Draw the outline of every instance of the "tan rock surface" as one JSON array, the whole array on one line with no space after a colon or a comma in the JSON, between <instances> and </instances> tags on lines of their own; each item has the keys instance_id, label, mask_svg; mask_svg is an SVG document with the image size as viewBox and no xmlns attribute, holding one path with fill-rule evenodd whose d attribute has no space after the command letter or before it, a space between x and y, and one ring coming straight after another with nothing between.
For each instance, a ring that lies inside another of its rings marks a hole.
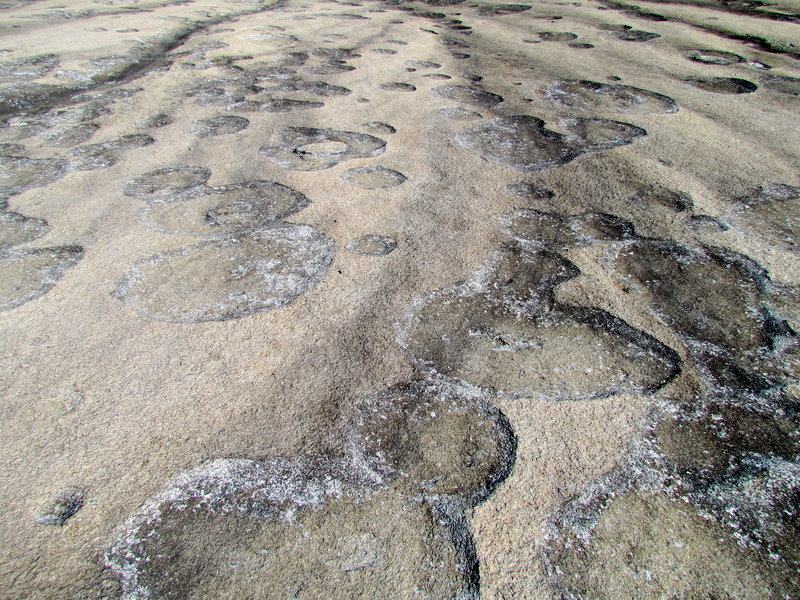
<instances>
[{"instance_id":1,"label":"tan rock surface","mask_svg":"<svg viewBox=\"0 0 800 600\"><path fill-rule=\"evenodd\" d=\"M800 57L797 3L692 1L501 4L448 1L146 0L6 1L0 3L0 411L0 598L62 600L173 598L463 599L658 598L800 598L798 416L800 257L798 251Z\"/></svg>"}]
</instances>

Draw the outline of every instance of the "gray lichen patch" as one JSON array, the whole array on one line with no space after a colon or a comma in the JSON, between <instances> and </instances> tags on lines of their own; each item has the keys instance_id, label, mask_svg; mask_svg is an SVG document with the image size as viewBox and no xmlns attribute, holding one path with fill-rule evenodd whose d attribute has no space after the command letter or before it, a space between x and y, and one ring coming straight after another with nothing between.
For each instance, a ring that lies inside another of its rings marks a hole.
<instances>
[{"instance_id":1,"label":"gray lichen patch","mask_svg":"<svg viewBox=\"0 0 800 600\"><path fill-rule=\"evenodd\" d=\"M395 250L397 246L397 242L391 237L374 234L370 234L351 240L346 247L348 251L356 254L368 256L384 256Z\"/></svg>"},{"instance_id":2,"label":"gray lichen patch","mask_svg":"<svg viewBox=\"0 0 800 600\"><path fill-rule=\"evenodd\" d=\"M440 516L428 504L379 493L344 460L324 456L258 461L239 459L218 459L180 475L119 530L105 561L120 582L123 599L158 598L166 600L241 597L329 597L333 589L337 598L364 600L380 597L407 599L473 598L469 563Z\"/></svg>"},{"instance_id":3,"label":"gray lichen patch","mask_svg":"<svg viewBox=\"0 0 800 600\"><path fill-rule=\"evenodd\" d=\"M473 505L487 498L510 473L515 458L516 440L509 424L501 412L472 391L438 382L397 386L380 394L362 399L351 417L350 436L357 462L366 466L377 478L391 482L392 488L413 496L420 494L451 499Z\"/></svg>"},{"instance_id":4,"label":"gray lichen patch","mask_svg":"<svg viewBox=\"0 0 800 600\"><path fill-rule=\"evenodd\" d=\"M125 185L123 189L124 194L128 196L145 199L151 201L167 200L180 192L205 185L211 175L211 171L203 167L189 166L181 166L179 167L167 167L147 172L135 178Z\"/></svg>"},{"instance_id":5,"label":"gray lichen patch","mask_svg":"<svg viewBox=\"0 0 800 600\"><path fill-rule=\"evenodd\" d=\"M80 123L80 124L52 129L45 132L41 137L51 146L65 148L72 147L85 142L91 138L99 129L99 125L95 123Z\"/></svg>"},{"instance_id":6,"label":"gray lichen patch","mask_svg":"<svg viewBox=\"0 0 800 600\"><path fill-rule=\"evenodd\" d=\"M274 182L260 181L247 182L214 187L195 188L194 193L177 193L174 197L148 202L139 213L142 221L153 229L160 232L189 234L206 237L215 237L251 231L279 221L309 205L309 200L298 192L286 186Z\"/></svg>"},{"instance_id":7,"label":"gray lichen patch","mask_svg":"<svg viewBox=\"0 0 800 600\"><path fill-rule=\"evenodd\" d=\"M25 216L16 212L6 211L0 210L0 247L5 246L11 246L28 242L38 238L46 234L51 229L45 220Z\"/></svg>"},{"instance_id":8,"label":"gray lichen patch","mask_svg":"<svg viewBox=\"0 0 800 600\"><path fill-rule=\"evenodd\" d=\"M70 154L71 158L70 168L77 170L92 170L106 168L114 165L120 160L122 151L149 145L155 142L154 137L144 134L128 134L111 141L80 146L76 147Z\"/></svg>"},{"instance_id":9,"label":"gray lichen patch","mask_svg":"<svg viewBox=\"0 0 800 600\"><path fill-rule=\"evenodd\" d=\"M397 171L383 167L377 166L375 167L361 167L349 169L342 174L342 177L346 182L368 190L388 188L400 185L408 179L403 174Z\"/></svg>"},{"instance_id":10,"label":"gray lichen patch","mask_svg":"<svg viewBox=\"0 0 800 600\"><path fill-rule=\"evenodd\" d=\"M65 270L76 264L83 255L83 249L79 246L63 246L50 248L22 249L0 248L0 311L10 310L45 294L58 282Z\"/></svg>"},{"instance_id":11,"label":"gray lichen patch","mask_svg":"<svg viewBox=\"0 0 800 600\"><path fill-rule=\"evenodd\" d=\"M678 111L678 106L670 97L650 91L634 87L617 84L607 84L585 80L581 81L569 80L562 81L551 87L547 94L548 99L562 105L575 109L605 112L613 112L639 114L656 113L674 113Z\"/></svg>"},{"instance_id":12,"label":"gray lichen patch","mask_svg":"<svg viewBox=\"0 0 800 600\"><path fill-rule=\"evenodd\" d=\"M544 121L535 117L523 115L495 118L490 123L460 132L454 138L464 148L488 160L523 171L534 171L567 163L584 153L604 150L628 144L647 134L645 130L627 123L602 119L566 119L561 121L561 127L568 133L562 134L546 129Z\"/></svg>"},{"instance_id":13,"label":"gray lichen patch","mask_svg":"<svg viewBox=\"0 0 800 600\"><path fill-rule=\"evenodd\" d=\"M68 164L66 160L58 158L29 158L21 156L0 156L0 196L17 194L29 188L45 186L59 179L67 172Z\"/></svg>"},{"instance_id":14,"label":"gray lichen patch","mask_svg":"<svg viewBox=\"0 0 800 600\"><path fill-rule=\"evenodd\" d=\"M578 275L574 265L557 255L546 252L532 252L508 245L496 253L489 263L464 284L437 292L416 305L403 324L401 340L409 353L419 364L451 378L509 397L530 397L554 400L571 400L601 397L617 393L650 393L664 386L678 373L680 361L674 352L649 335L632 327L620 319L600 309L558 304L553 300L553 287Z\"/></svg>"},{"instance_id":15,"label":"gray lichen patch","mask_svg":"<svg viewBox=\"0 0 800 600\"><path fill-rule=\"evenodd\" d=\"M494 93L471 87L452 85L434 87L431 91L434 95L447 99L452 100L485 108L490 108L502 102L504 97Z\"/></svg>"},{"instance_id":16,"label":"gray lichen patch","mask_svg":"<svg viewBox=\"0 0 800 600\"><path fill-rule=\"evenodd\" d=\"M190 323L236 319L259 312L283 307L314 287L321 280L333 258L333 243L318 231L306 225L281 224L244 234L208 241L186 248L155 255L137 262L117 287L114 295L130 307L151 318L171 322Z\"/></svg>"},{"instance_id":17,"label":"gray lichen patch","mask_svg":"<svg viewBox=\"0 0 800 600\"><path fill-rule=\"evenodd\" d=\"M304 171L326 169L347 160L377 156L385 151L386 142L372 135L327 129L321 129L301 127L291 127L275 133L268 143L260 148L259 152L280 167L290 170Z\"/></svg>"},{"instance_id":18,"label":"gray lichen patch","mask_svg":"<svg viewBox=\"0 0 800 600\"><path fill-rule=\"evenodd\" d=\"M236 133L243 130L249 126L250 121L243 117L228 115L224 115L195 121L192 125L191 129L191 133L200 137L206 137L230 134Z\"/></svg>"},{"instance_id":19,"label":"gray lichen patch","mask_svg":"<svg viewBox=\"0 0 800 600\"><path fill-rule=\"evenodd\" d=\"M550 584L563 596L573 598L608 598L646 593L649 598L677 594L681 597L729 597L761 599L790 597L800 584L797 518L797 501L800 495L796 406L782 398L717 397L659 402L646 417L641 435L634 441L618 469L591 484L575 498L563 504L551 517L543 553L544 565Z\"/></svg>"},{"instance_id":20,"label":"gray lichen patch","mask_svg":"<svg viewBox=\"0 0 800 600\"><path fill-rule=\"evenodd\" d=\"M47 504L45 508L37 514L35 518L36 522L42 525L63 527L69 519L73 517L84 505L87 493L86 489L82 488L68 488L59 492L52 501Z\"/></svg>"},{"instance_id":21,"label":"gray lichen patch","mask_svg":"<svg viewBox=\"0 0 800 600\"><path fill-rule=\"evenodd\" d=\"M725 527L698 514L697 510L683 502L658 493L630 491L607 494L588 505L575 504L565 508L554 525L553 536L557 543L547 548L546 561L552 584L567 598L697 597L716 598L726 597L756 600L791 597L798 585L795 561L773 560L767 553L741 546ZM589 538L582 537L574 526L589 518L598 520Z\"/></svg>"}]
</instances>

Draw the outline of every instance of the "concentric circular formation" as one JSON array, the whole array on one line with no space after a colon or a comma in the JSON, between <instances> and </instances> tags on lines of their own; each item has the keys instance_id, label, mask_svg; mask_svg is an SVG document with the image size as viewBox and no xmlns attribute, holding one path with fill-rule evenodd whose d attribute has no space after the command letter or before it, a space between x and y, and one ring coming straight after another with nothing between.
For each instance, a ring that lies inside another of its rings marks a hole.
<instances>
[{"instance_id":1,"label":"concentric circular formation","mask_svg":"<svg viewBox=\"0 0 800 600\"><path fill-rule=\"evenodd\" d=\"M118 285L115 295L132 308L152 318L165 321L186 323L235 319L258 312L283 307L314 287L320 280L331 263L334 251L332 241L311 227L303 225L281 224L236 236L204 242L187 248L156 255L136 263L129 274Z\"/></svg>"},{"instance_id":2,"label":"concentric circular formation","mask_svg":"<svg viewBox=\"0 0 800 600\"><path fill-rule=\"evenodd\" d=\"M548 98L555 102L575 109L638 114L657 113L674 113L678 111L678 107L674 101L667 96L639 88L616 84L607 84L590 81L562 81L552 87L548 92Z\"/></svg>"},{"instance_id":3,"label":"concentric circular formation","mask_svg":"<svg viewBox=\"0 0 800 600\"><path fill-rule=\"evenodd\" d=\"M459 499L473 505L487 498L510 472L515 456L516 441L510 426L500 411L477 397L469 397L443 386L437 388L415 384L395 387L377 396L363 400L357 407L351 423L351 441L356 453L356 461L363 464L380 478L393 482L393 488L412 495L421 493Z\"/></svg>"},{"instance_id":4,"label":"concentric circular formation","mask_svg":"<svg viewBox=\"0 0 800 600\"><path fill-rule=\"evenodd\" d=\"M534 171L567 163L583 153L604 150L630 143L639 137L646 135L646 131L631 124L603 119L564 119L561 123L566 135L547 130L543 120L526 114L497 118L486 124L456 134L455 139L463 147L488 160L523 171Z\"/></svg>"},{"instance_id":5,"label":"concentric circular formation","mask_svg":"<svg viewBox=\"0 0 800 600\"><path fill-rule=\"evenodd\" d=\"M355 239L349 242L346 247L348 251L357 254L369 256L383 256L388 254L395 250L397 246L397 242L393 238L374 234L370 234Z\"/></svg>"},{"instance_id":6,"label":"concentric circular formation","mask_svg":"<svg viewBox=\"0 0 800 600\"><path fill-rule=\"evenodd\" d=\"M166 200L187 189L204 185L211 176L211 171L203 167L184 166L180 167L171 167L153 170L143 174L125 185L123 191L125 195L152 201Z\"/></svg>"},{"instance_id":7,"label":"concentric circular formation","mask_svg":"<svg viewBox=\"0 0 800 600\"><path fill-rule=\"evenodd\" d=\"M375 598L428 599L471 597L475 593L471 557L460 542L469 535L464 525L434 513L429 505L396 495L378 494L342 460L323 456L265 460L219 459L176 477L158 498L153 499L117 533L116 540L106 556L106 563L120 581L123 599L197 600L212 598L339 598L347 600L370 600Z\"/></svg>"},{"instance_id":8,"label":"concentric circular formation","mask_svg":"<svg viewBox=\"0 0 800 600\"><path fill-rule=\"evenodd\" d=\"M150 201L140 212L141 220L153 229L160 232L189 234L206 237L213 237L250 231L281 220L307 206L310 202L305 196L286 186L274 182L252 181L243 183L214 187L195 187L193 193L180 193L167 200Z\"/></svg>"},{"instance_id":9,"label":"concentric circular formation","mask_svg":"<svg viewBox=\"0 0 800 600\"><path fill-rule=\"evenodd\" d=\"M408 319L402 338L408 351L419 363L447 376L505 396L565 400L601 397L616 393L649 393L662 387L678 373L680 361L674 352L650 336L602 310L559 304L553 298L553 287L579 274L573 264L556 255L545 252L530 252L511 246L502 250L466 284L434 293Z\"/></svg>"},{"instance_id":10,"label":"concentric circular formation","mask_svg":"<svg viewBox=\"0 0 800 600\"><path fill-rule=\"evenodd\" d=\"M725 66L745 62L745 59L741 56L731 52L716 50L705 50L699 49L686 52L686 57L693 61L705 64L720 65Z\"/></svg>"},{"instance_id":11,"label":"concentric circular formation","mask_svg":"<svg viewBox=\"0 0 800 600\"><path fill-rule=\"evenodd\" d=\"M47 293L61 277L64 271L78 262L84 253L80 246L63 246L59 247L28 249L0 248L0 311L10 310Z\"/></svg>"},{"instance_id":12,"label":"concentric circular formation","mask_svg":"<svg viewBox=\"0 0 800 600\"><path fill-rule=\"evenodd\" d=\"M397 186L405 182L407 178L400 172L382 167L378 166L376 167L362 167L350 169L343 173L342 177L346 182L368 190L387 188Z\"/></svg>"},{"instance_id":13,"label":"concentric circular formation","mask_svg":"<svg viewBox=\"0 0 800 600\"><path fill-rule=\"evenodd\" d=\"M350 159L377 156L385 151L386 142L372 135L334 130L299 127L290 127L274 134L269 143L260 148L259 152L280 167L290 170L304 171L325 169Z\"/></svg>"}]
</instances>

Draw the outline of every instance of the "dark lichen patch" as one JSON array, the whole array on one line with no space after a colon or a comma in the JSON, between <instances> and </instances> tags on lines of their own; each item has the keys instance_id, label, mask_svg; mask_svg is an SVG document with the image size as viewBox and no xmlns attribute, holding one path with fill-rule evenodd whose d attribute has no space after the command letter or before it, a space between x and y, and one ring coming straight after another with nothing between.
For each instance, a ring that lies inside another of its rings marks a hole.
<instances>
[{"instance_id":1,"label":"dark lichen patch","mask_svg":"<svg viewBox=\"0 0 800 600\"><path fill-rule=\"evenodd\" d=\"M370 122L366 122L362 124L362 128L372 133L381 134L394 134L397 130L392 126L383 122L374 121Z\"/></svg>"},{"instance_id":2,"label":"dark lichen patch","mask_svg":"<svg viewBox=\"0 0 800 600\"><path fill-rule=\"evenodd\" d=\"M474 505L486 499L509 474L515 458L516 440L509 424L501 412L478 396L448 385L415 383L395 387L375 396L362 399L357 405L350 420L350 438L358 463L363 464L378 478L389 482L392 488L413 496L421 493L427 496L451 498Z\"/></svg>"},{"instance_id":3,"label":"dark lichen patch","mask_svg":"<svg viewBox=\"0 0 800 600\"><path fill-rule=\"evenodd\" d=\"M543 32L538 32L537 34L540 39L545 41L568 42L577 39L577 35L570 32L566 32L547 31Z\"/></svg>"},{"instance_id":4,"label":"dark lichen patch","mask_svg":"<svg viewBox=\"0 0 800 600\"><path fill-rule=\"evenodd\" d=\"M397 51L393 49L387 48L374 48L369 51L375 54L384 55L393 55L397 54Z\"/></svg>"},{"instance_id":5,"label":"dark lichen patch","mask_svg":"<svg viewBox=\"0 0 800 600\"><path fill-rule=\"evenodd\" d=\"M59 65L58 57L53 54L44 54L19 59L12 61L0 62L0 77L4 80L24 80L40 78L46 75Z\"/></svg>"},{"instance_id":6,"label":"dark lichen patch","mask_svg":"<svg viewBox=\"0 0 800 600\"><path fill-rule=\"evenodd\" d=\"M76 264L83 256L83 249L79 246L63 246L46 248L26 249L0 248L0 311L11 310L43 295L53 288L66 270Z\"/></svg>"},{"instance_id":7,"label":"dark lichen patch","mask_svg":"<svg viewBox=\"0 0 800 600\"><path fill-rule=\"evenodd\" d=\"M485 91L478 88L453 85L434 87L431 91L434 95L444 98L478 106L485 108L490 108L498 104L503 101L503 97L497 94Z\"/></svg>"},{"instance_id":8,"label":"dark lichen patch","mask_svg":"<svg viewBox=\"0 0 800 600\"><path fill-rule=\"evenodd\" d=\"M242 117L229 115L224 115L195 121L192 125L191 129L191 133L200 137L206 137L236 133L243 130L249 126L250 122L248 119Z\"/></svg>"},{"instance_id":9,"label":"dark lichen patch","mask_svg":"<svg viewBox=\"0 0 800 600\"><path fill-rule=\"evenodd\" d=\"M333 62L326 62L314 67L309 67L308 72L315 75L332 75L352 71L356 69L355 66Z\"/></svg>"},{"instance_id":10,"label":"dark lichen patch","mask_svg":"<svg viewBox=\"0 0 800 600\"><path fill-rule=\"evenodd\" d=\"M339 597L363 600L380 597L402 597L412 588L421 599L469 597L475 594L470 535L462 520L446 517L425 502L410 502L403 496L376 493L375 485L346 461L326 456L260 460L220 459L179 475L119 530L105 560L120 583L123 598L159 597L165 600L236 597L260 598L285 597L328 597L334 588Z\"/></svg>"},{"instance_id":11,"label":"dark lichen patch","mask_svg":"<svg viewBox=\"0 0 800 600\"><path fill-rule=\"evenodd\" d=\"M151 318L169 322L191 323L235 319L263 311L281 308L316 286L324 275L333 257L333 244L326 236L305 225L281 224L244 234L205 242L186 248L160 254L138 261L117 287L114 295L135 310Z\"/></svg>"},{"instance_id":12,"label":"dark lichen patch","mask_svg":"<svg viewBox=\"0 0 800 600\"><path fill-rule=\"evenodd\" d=\"M83 143L89 140L99 129L99 125L95 123L83 123L66 127L61 127L48 130L41 136L49 146L66 148L75 146Z\"/></svg>"},{"instance_id":13,"label":"dark lichen patch","mask_svg":"<svg viewBox=\"0 0 800 600\"><path fill-rule=\"evenodd\" d=\"M64 86L51 84L20 82L0 87L0 118L20 112L40 108L47 105L57 98L69 94L71 90Z\"/></svg>"},{"instance_id":14,"label":"dark lichen patch","mask_svg":"<svg viewBox=\"0 0 800 600\"><path fill-rule=\"evenodd\" d=\"M308 81L296 79L292 80L283 81L276 85L265 89L271 92L273 91L286 92L305 92L317 96L324 97L343 96L348 95L352 92L348 88L327 83L323 81Z\"/></svg>"},{"instance_id":15,"label":"dark lichen patch","mask_svg":"<svg viewBox=\"0 0 800 600\"><path fill-rule=\"evenodd\" d=\"M370 234L351 240L346 247L349 252L356 254L367 256L384 256L394 251L397 246L397 242L391 237L374 234Z\"/></svg>"},{"instance_id":16,"label":"dark lichen patch","mask_svg":"<svg viewBox=\"0 0 800 600\"><path fill-rule=\"evenodd\" d=\"M123 191L125 195L152 201L166 201L181 192L203 186L211 176L211 171L203 167L187 166L162 168L147 172L135 178L125 185Z\"/></svg>"},{"instance_id":17,"label":"dark lichen patch","mask_svg":"<svg viewBox=\"0 0 800 600\"><path fill-rule=\"evenodd\" d=\"M616 31L613 36L622 41L645 42L661 37L660 34L641 30L629 29L622 31Z\"/></svg>"},{"instance_id":18,"label":"dark lichen patch","mask_svg":"<svg viewBox=\"0 0 800 600\"><path fill-rule=\"evenodd\" d=\"M389 188L402 184L407 178L400 172L382 167L379 166L375 167L360 167L347 170L341 176L346 182L368 190Z\"/></svg>"},{"instance_id":19,"label":"dark lichen patch","mask_svg":"<svg viewBox=\"0 0 800 600\"><path fill-rule=\"evenodd\" d=\"M762 84L767 88L774 91L795 96L800 96L800 78L787 76L772 75L763 77L761 79Z\"/></svg>"},{"instance_id":20,"label":"dark lichen patch","mask_svg":"<svg viewBox=\"0 0 800 600\"><path fill-rule=\"evenodd\" d=\"M563 251L570 248L588 246L600 241L621 241L636 238L632 223L615 216L601 213L587 213L571 216L565 216L526 209L504 215L500 221L504 232L514 239L534 247L545 248L557 251Z\"/></svg>"},{"instance_id":21,"label":"dark lichen patch","mask_svg":"<svg viewBox=\"0 0 800 600\"><path fill-rule=\"evenodd\" d=\"M325 48L319 47L312 50L312 55L314 56L337 60L348 60L356 58L360 58L361 55L357 53L355 49L341 48Z\"/></svg>"},{"instance_id":22,"label":"dark lichen patch","mask_svg":"<svg viewBox=\"0 0 800 600\"><path fill-rule=\"evenodd\" d=\"M463 147L488 160L523 171L534 171L567 163L584 153L603 150L625 145L646 134L645 130L627 123L602 119L566 119L561 121L561 126L568 134L560 134L545 128L544 120L526 115L497 118L487 124L460 132L454 138Z\"/></svg>"},{"instance_id":23,"label":"dark lichen patch","mask_svg":"<svg viewBox=\"0 0 800 600\"><path fill-rule=\"evenodd\" d=\"M549 200L555 197L556 193L552 190L543 186L533 184L525 182L513 182L505 187L506 192L517 197L529 200Z\"/></svg>"},{"instance_id":24,"label":"dark lichen patch","mask_svg":"<svg viewBox=\"0 0 800 600\"><path fill-rule=\"evenodd\" d=\"M448 75L441 73L428 73L426 74L422 74L421 76L425 78L433 79L438 80L448 80L452 79L452 77Z\"/></svg>"},{"instance_id":25,"label":"dark lichen patch","mask_svg":"<svg viewBox=\"0 0 800 600\"><path fill-rule=\"evenodd\" d=\"M380 84L380 89L388 91L399 92L411 92L416 91L416 87L412 84L400 82L388 82Z\"/></svg>"},{"instance_id":26,"label":"dark lichen patch","mask_svg":"<svg viewBox=\"0 0 800 600\"><path fill-rule=\"evenodd\" d=\"M675 353L655 339L602 310L556 303L554 297L555 286L576 276L578 272L573 264L551 252L529 251L515 245L504 246L468 283L435 293L417 306L404 325L401 340L410 354L419 364L448 377L509 397L530 397L554 400L573 400L601 397L617 393L649 393L661 388L678 373L680 361Z\"/></svg>"},{"instance_id":27,"label":"dark lichen patch","mask_svg":"<svg viewBox=\"0 0 800 600\"><path fill-rule=\"evenodd\" d=\"M35 521L42 525L63 527L70 518L71 518L84 506L87 492L84 488L68 488L59 492L52 501L48 503L46 507L36 515Z\"/></svg>"},{"instance_id":28,"label":"dark lichen patch","mask_svg":"<svg viewBox=\"0 0 800 600\"><path fill-rule=\"evenodd\" d=\"M70 154L71 158L70 167L76 170L92 170L106 168L114 165L121 159L121 152L128 149L137 148L149 145L155 142L154 137L144 134L129 134L111 141L80 146L76 147Z\"/></svg>"},{"instance_id":29,"label":"dark lichen patch","mask_svg":"<svg viewBox=\"0 0 800 600\"><path fill-rule=\"evenodd\" d=\"M531 5L521 4L483 4L478 10L478 14L481 16L501 16L523 12L532 9Z\"/></svg>"},{"instance_id":30,"label":"dark lichen patch","mask_svg":"<svg viewBox=\"0 0 800 600\"><path fill-rule=\"evenodd\" d=\"M731 228L728 225L719 219L709 215L688 215L684 222L685 226L689 229L701 233L719 233L727 231Z\"/></svg>"},{"instance_id":31,"label":"dark lichen patch","mask_svg":"<svg viewBox=\"0 0 800 600\"><path fill-rule=\"evenodd\" d=\"M758 89L757 85L749 81L740 78L720 77L701 77L687 79L684 81L697 88L709 92L721 94L745 94L754 92Z\"/></svg>"},{"instance_id":32,"label":"dark lichen patch","mask_svg":"<svg viewBox=\"0 0 800 600\"><path fill-rule=\"evenodd\" d=\"M366 134L334 130L298 127L290 127L274 134L269 143L259 149L260 153L279 166L286 169L303 171L325 169L350 159L377 156L385 151L386 142L379 138Z\"/></svg>"},{"instance_id":33,"label":"dark lichen patch","mask_svg":"<svg viewBox=\"0 0 800 600\"><path fill-rule=\"evenodd\" d=\"M706 64L726 66L743 62L746 60L741 56L731 52L716 50L708 50L698 49L696 50L691 50L686 53L687 58L695 62Z\"/></svg>"},{"instance_id":34,"label":"dark lichen patch","mask_svg":"<svg viewBox=\"0 0 800 600\"><path fill-rule=\"evenodd\" d=\"M717 248L692 248L668 241L656 240L639 240L620 252L615 262L616 268L629 282L638 285L657 313L673 328L695 341L714 345L722 349L739 352L754 351L771 346L771 339L766 327L766 315L762 309L763 293L766 277L763 271L749 259L733 252Z\"/></svg>"},{"instance_id":35,"label":"dark lichen patch","mask_svg":"<svg viewBox=\"0 0 800 600\"><path fill-rule=\"evenodd\" d=\"M645 441L659 459L664 461L667 474L675 478L685 490L699 490L708 485L722 481L745 468L755 455L795 462L800 455L800 443L795 432L800 424L795 416L777 413L768 407L746 402L711 397L696 403L659 406L647 426Z\"/></svg>"},{"instance_id":36,"label":"dark lichen patch","mask_svg":"<svg viewBox=\"0 0 800 600\"><path fill-rule=\"evenodd\" d=\"M432 61L422 60L407 60L403 63L409 67L420 70L431 69L436 69L441 68L441 64Z\"/></svg>"},{"instance_id":37,"label":"dark lichen patch","mask_svg":"<svg viewBox=\"0 0 800 600\"><path fill-rule=\"evenodd\" d=\"M25 216L16 212L0 210L0 247L7 246L11 246L28 242L43 236L51 229L45 220Z\"/></svg>"},{"instance_id":38,"label":"dark lichen patch","mask_svg":"<svg viewBox=\"0 0 800 600\"><path fill-rule=\"evenodd\" d=\"M581 49L590 49L595 47L593 44L589 43L579 43L575 42L577 43L572 43L568 44L568 47L572 48Z\"/></svg>"},{"instance_id":39,"label":"dark lichen patch","mask_svg":"<svg viewBox=\"0 0 800 600\"><path fill-rule=\"evenodd\" d=\"M549 100L574 109L640 114L653 113L673 113L678 111L678 106L670 97L639 88L617 84L607 84L590 81L582 81L569 80L559 82L548 90L547 96Z\"/></svg>"},{"instance_id":40,"label":"dark lichen patch","mask_svg":"<svg viewBox=\"0 0 800 600\"><path fill-rule=\"evenodd\" d=\"M435 111L436 114L449 119L457 121L470 121L483 118L483 115L477 112L461 108L448 108L446 109L439 109Z\"/></svg>"},{"instance_id":41,"label":"dark lichen patch","mask_svg":"<svg viewBox=\"0 0 800 600\"><path fill-rule=\"evenodd\" d=\"M725 220L736 229L750 235L762 238L775 247L792 252L800 252L800 187L783 184L771 183L753 191L748 197L739 199L737 207L725 216Z\"/></svg>"},{"instance_id":42,"label":"dark lichen patch","mask_svg":"<svg viewBox=\"0 0 800 600\"><path fill-rule=\"evenodd\" d=\"M660 187L653 188L648 188L638 192L631 197L631 202L639 205L651 214L656 213L679 213L693 210L694 203L691 197L687 194Z\"/></svg>"},{"instance_id":43,"label":"dark lichen patch","mask_svg":"<svg viewBox=\"0 0 800 600\"><path fill-rule=\"evenodd\" d=\"M197 189L192 193L179 193L168 199L159 199L149 202L140 212L141 220L154 230L162 232L188 234L206 237L215 237L251 231L279 221L309 205L308 199L297 191L278 183L263 181L250 181L235 184Z\"/></svg>"},{"instance_id":44,"label":"dark lichen patch","mask_svg":"<svg viewBox=\"0 0 800 600\"><path fill-rule=\"evenodd\" d=\"M45 186L61 178L68 171L68 164L66 160L58 158L30 158L19 156L0 156L0 195L6 196L20 193L26 189Z\"/></svg>"}]
</instances>

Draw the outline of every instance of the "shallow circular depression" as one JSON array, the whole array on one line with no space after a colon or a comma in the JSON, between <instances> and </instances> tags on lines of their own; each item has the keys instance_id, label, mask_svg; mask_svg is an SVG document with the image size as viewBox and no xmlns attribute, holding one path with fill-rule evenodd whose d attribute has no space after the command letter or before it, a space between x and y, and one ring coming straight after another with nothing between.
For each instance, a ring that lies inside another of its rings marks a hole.
<instances>
[{"instance_id":1,"label":"shallow circular depression","mask_svg":"<svg viewBox=\"0 0 800 600\"><path fill-rule=\"evenodd\" d=\"M259 312L283 307L314 287L321 279L332 261L334 252L332 240L307 225L280 224L245 234L205 242L189 247L156 255L139 261L119 284L114 295L134 310L154 319L172 322L186 323L231 320Z\"/></svg>"},{"instance_id":2,"label":"shallow circular depression","mask_svg":"<svg viewBox=\"0 0 800 600\"><path fill-rule=\"evenodd\" d=\"M309 200L298 192L286 186L274 182L253 181L222 186L202 188L202 193L187 195L178 195L167 201L147 203L140 212L140 219L149 227L159 232L187 234L209 237L240 233L256 229L280 220L308 206Z\"/></svg>"}]
</instances>

